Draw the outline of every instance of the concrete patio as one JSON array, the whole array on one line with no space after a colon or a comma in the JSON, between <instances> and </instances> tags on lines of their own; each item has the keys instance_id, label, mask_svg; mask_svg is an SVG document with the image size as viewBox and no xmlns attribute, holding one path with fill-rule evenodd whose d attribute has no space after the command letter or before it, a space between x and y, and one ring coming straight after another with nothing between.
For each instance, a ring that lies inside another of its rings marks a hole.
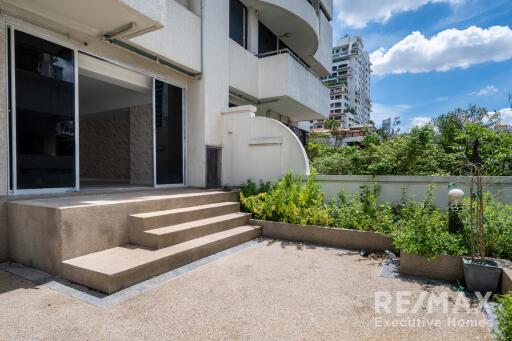
<instances>
[{"instance_id":1,"label":"concrete patio","mask_svg":"<svg viewBox=\"0 0 512 341\"><path fill-rule=\"evenodd\" d=\"M491 340L491 333L487 326L426 328L375 327L374 295L376 291L410 291L415 297L423 292L446 293L452 298L456 293L449 286L395 278L380 277L381 263L379 259L364 258L350 251L264 239L255 245L221 258L161 284L121 303L102 309L0 270L0 339L63 340L78 339L82 340L157 339L258 339L415 340ZM427 314L424 305L419 311L417 318L439 319L444 320L450 318L486 321L482 313ZM405 316L389 315L385 318Z\"/></svg>"}]
</instances>

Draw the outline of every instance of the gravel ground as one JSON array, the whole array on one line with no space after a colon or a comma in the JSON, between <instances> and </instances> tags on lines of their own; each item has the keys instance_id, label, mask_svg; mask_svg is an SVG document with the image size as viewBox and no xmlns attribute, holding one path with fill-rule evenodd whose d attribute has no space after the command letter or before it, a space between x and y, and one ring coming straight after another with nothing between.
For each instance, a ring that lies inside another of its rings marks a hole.
<instances>
[{"instance_id":1,"label":"gravel ground","mask_svg":"<svg viewBox=\"0 0 512 341\"><path fill-rule=\"evenodd\" d=\"M452 312L457 293L448 286L429 284L410 280L379 277L381 262L378 257L364 258L353 252L280 241L262 240L259 244L213 262L160 285L137 296L107 309L98 308L7 273L0 271L0 340L26 339L35 340L146 340L247 339L252 340L277 339L356 340L492 340L482 312ZM375 313L375 291L385 291L394 297L397 292L408 292L408 299L414 304L419 297L445 293L450 299L449 311L443 312L440 306L429 314L427 300L421 300L416 311L400 313L393 302L391 314ZM423 321L422 327L391 327L392 321L417 321ZM426 321L440 321L440 326L425 326Z\"/></svg>"}]
</instances>

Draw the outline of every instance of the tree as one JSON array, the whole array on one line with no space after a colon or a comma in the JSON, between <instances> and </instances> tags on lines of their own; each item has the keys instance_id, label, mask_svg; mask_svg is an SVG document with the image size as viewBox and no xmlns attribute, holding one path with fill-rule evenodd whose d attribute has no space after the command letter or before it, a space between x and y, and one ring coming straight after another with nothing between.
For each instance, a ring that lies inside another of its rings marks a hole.
<instances>
[{"instance_id":1,"label":"tree","mask_svg":"<svg viewBox=\"0 0 512 341\"><path fill-rule=\"evenodd\" d=\"M351 107L350 107L346 109L345 108L345 113L349 112L350 113L354 114L355 116L356 112L355 108Z\"/></svg>"},{"instance_id":2,"label":"tree","mask_svg":"<svg viewBox=\"0 0 512 341\"><path fill-rule=\"evenodd\" d=\"M455 139L459 132L463 130L466 124L476 124L485 127L491 127L500 122L500 112L488 112L485 108L474 105L470 105L467 109L458 108L445 114L439 116L434 119L433 123L439 132L439 141L446 152L453 152L455 151L451 148L461 146L455 142Z\"/></svg>"},{"instance_id":3,"label":"tree","mask_svg":"<svg viewBox=\"0 0 512 341\"><path fill-rule=\"evenodd\" d=\"M328 129L333 130L337 129L340 125L340 123L336 120L334 118L330 118L324 121L324 128Z\"/></svg>"},{"instance_id":4,"label":"tree","mask_svg":"<svg viewBox=\"0 0 512 341\"><path fill-rule=\"evenodd\" d=\"M454 123L460 126L470 123L480 124L486 127L491 127L499 123L500 119L500 113L495 111L494 112L490 112L485 108L474 105L470 105L467 109L458 108L445 114L439 116L434 119L434 125L440 128L447 124L452 124Z\"/></svg>"},{"instance_id":5,"label":"tree","mask_svg":"<svg viewBox=\"0 0 512 341\"><path fill-rule=\"evenodd\" d=\"M412 128L410 132L393 136L387 139L382 139L375 133L367 133L359 146L340 146L320 148L313 145L308 148L312 167L320 173L327 174L392 175L474 175L473 169L467 160L474 160L474 152L471 147L478 140L478 158L482 166L479 172L484 176L512 176L512 136L509 132L492 129L492 123L499 119L499 115L487 112L485 109L472 106L466 110L460 109L448 113L435 120L436 128L432 124ZM337 134L342 135L342 129L327 134L331 136ZM310 143L315 141L311 138Z\"/></svg>"}]
</instances>

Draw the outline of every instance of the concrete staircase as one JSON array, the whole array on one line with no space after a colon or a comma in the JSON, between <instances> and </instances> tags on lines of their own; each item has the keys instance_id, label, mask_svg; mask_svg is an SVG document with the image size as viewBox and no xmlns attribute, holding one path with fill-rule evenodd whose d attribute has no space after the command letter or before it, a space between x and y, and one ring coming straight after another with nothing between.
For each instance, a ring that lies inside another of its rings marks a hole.
<instances>
[{"instance_id":1,"label":"concrete staircase","mask_svg":"<svg viewBox=\"0 0 512 341\"><path fill-rule=\"evenodd\" d=\"M196 200L198 206L189 206L129 215L129 244L62 261L62 276L66 279L109 294L168 271L258 237L261 233L261 227L248 225L250 214L241 213L239 203L234 201L206 202L204 197Z\"/></svg>"}]
</instances>

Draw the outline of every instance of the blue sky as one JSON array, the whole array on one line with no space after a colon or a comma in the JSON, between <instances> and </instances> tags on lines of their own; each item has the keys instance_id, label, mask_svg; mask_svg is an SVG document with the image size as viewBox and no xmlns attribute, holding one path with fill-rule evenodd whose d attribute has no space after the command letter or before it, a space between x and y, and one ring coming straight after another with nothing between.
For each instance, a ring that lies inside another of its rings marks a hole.
<instances>
[{"instance_id":1,"label":"blue sky","mask_svg":"<svg viewBox=\"0 0 512 341\"><path fill-rule=\"evenodd\" d=\"M379 126L383 118L400 115L403 130L458 107L467 107L470 103L502 112L504 122L512 124L512 110L508 110L508 93L512 91L512 0L335 0L335 18L333 22L335 43L346 34L362 35L366 49L371 55L373 67L371 94L374 105L373 119Z\"/></svg>"}]
</instances>

